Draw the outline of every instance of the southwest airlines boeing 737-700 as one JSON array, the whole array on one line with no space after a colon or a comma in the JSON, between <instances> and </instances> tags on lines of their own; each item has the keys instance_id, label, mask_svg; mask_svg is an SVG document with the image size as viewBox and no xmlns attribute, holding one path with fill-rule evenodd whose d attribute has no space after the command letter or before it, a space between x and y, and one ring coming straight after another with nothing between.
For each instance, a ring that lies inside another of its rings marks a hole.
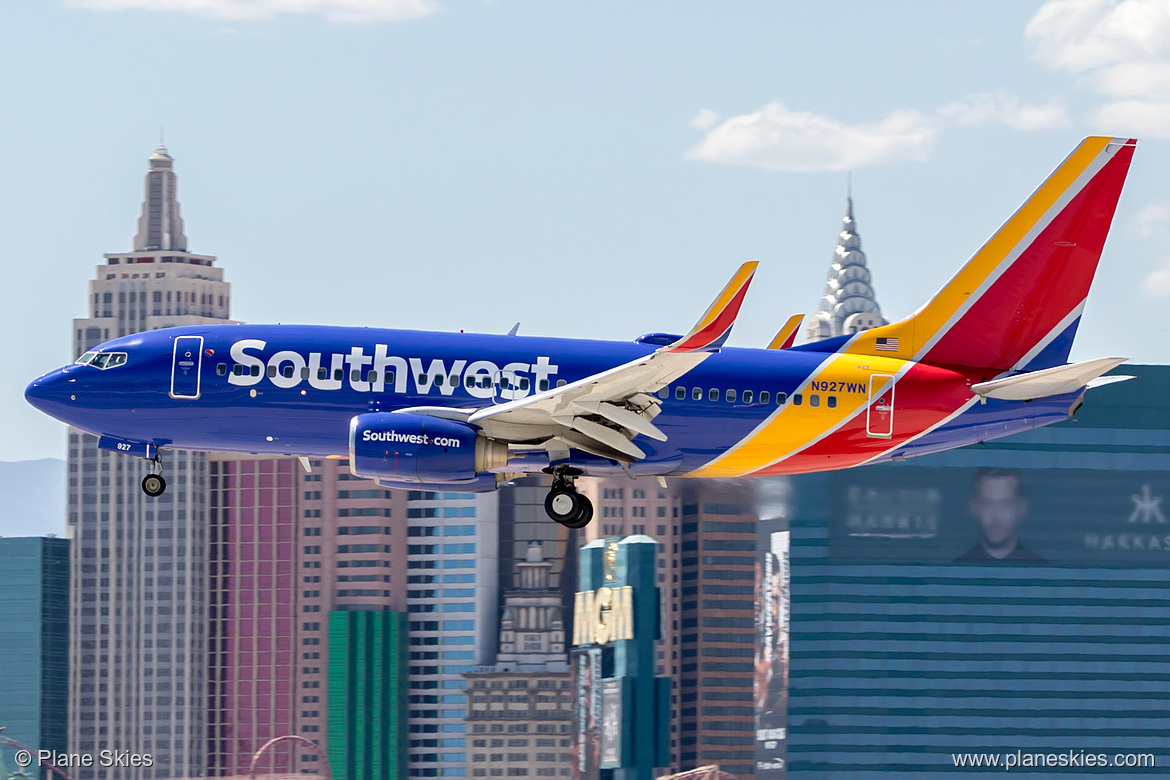
<instances>
[{"instance_id":1,"label":"southwest airlines boeing 737-700","mask_svg":"<svg viewBox=\"0 0 1170 780\"><path fill-rule=\"evenodd\" d=\"M113 339L29 384L25 396L35 407L99 438L99 446L151 461L142 487L152 497L164 492L161 452L168 448L300 456L347 457L351 472L389 487L483 491L517 475L545 472L553 478L545 504L549 517L571 528L587 525L594 510L573 485L580 475L707 477L769 476L838 469L906 458L977 443L1066 419L1077 410L1088 387L1117 378L1101 376L1124 360L1108 358L1065 364L1137 142L1120 138L1086 138L1022 206L931 300L903 321L794 347L795 317L765 350L724 347L757 265L744 263L691 331L682 336L654 333L629 342L314 326L230 324L169 328Z\"/></svg>"}]
</instances>

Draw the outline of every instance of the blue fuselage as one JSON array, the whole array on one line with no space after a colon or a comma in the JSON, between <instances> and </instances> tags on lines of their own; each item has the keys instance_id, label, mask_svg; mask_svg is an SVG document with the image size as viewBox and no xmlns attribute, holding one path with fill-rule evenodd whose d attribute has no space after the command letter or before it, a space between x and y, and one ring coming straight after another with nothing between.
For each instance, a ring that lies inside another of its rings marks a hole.
<instances>
[{"instance_id":1,"label":"blue fuselage","mask_svg":"<svg viewBox=\"0 0 1170 780\"><path fill-rule=\"evenodd\" d=\"M117 439L183 449L324 457L347 455L350 419L365 412L436 406L475 409L546 391L631 361L658 348L658 344L339 327L272 325L214 325L165 329L115 339L96 348L98 353L126 353L125 363L107 368L74 364L40 377L26 391L30 402L55 417L88 432ZM662 411L653 422L668 438L660 442L640 435L635 441L648 455L633 467L638 474L689 475L748 437L798 394L824 387L820 395L844 398L867 390L863 382L809 383L830 355L815 351L724 348L661 392ZM1076 395L1033 402L993 402L975 406L878 459L950 448L1064 419ZM618 471L620 464L592 457L590 472Z\"/></svg>"}]
</instances>

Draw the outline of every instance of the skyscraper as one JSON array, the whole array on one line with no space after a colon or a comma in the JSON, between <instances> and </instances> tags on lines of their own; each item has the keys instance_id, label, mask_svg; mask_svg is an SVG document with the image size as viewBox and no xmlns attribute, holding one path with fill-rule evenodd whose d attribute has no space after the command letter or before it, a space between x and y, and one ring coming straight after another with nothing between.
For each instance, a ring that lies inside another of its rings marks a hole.
<instances>
[{"instance_id":1,"label":"skyscraper","mask_svg":"<svg viewBox=\"0 0 1170 780\"><path fill-rule=\"evenodd\" d=\"M5 727L4 736L28 746L33 752L40 749L63 751L66 744L65 720L67 694L69 541L64 539L35 537L0 538L0 624L3 628L3 647L0 676L0 725Z\"/></svg>"},{"instance_id":2,"label":"skyscraper","mask_svg":"<svg viewBox=\"0 0 1170 780\"><path fill-rule=\"evenodd\" d=\"M269 739L295 733L295 686L300 649L296 647L297 531L296 514L301 466L293 459L274 459L242 455L214 454L209 457L209 597L208 740L207 775L233 776L245 773L255 750ZM294 763L288 751L273 751L267 766L288 772Z\"/></svg>"},{"instance_id":3,"label":"skyscraper","mask_svg":"<svg viewBox=\"0 0 1170 780\"><path fill-rule=\"evenodd\" d=\"M358 765L366 747L345 744L352 736L361 696L346 685L367 684L372 677L364 671L367 662L393 673L394 679L386 679L387 689L396 693L379 703L405 716L405 667L398 662L405 658L404 615L406 608L407 494L352 476L346 459L313 459L310 473L296 473L300 516L295 525L296 543L295 657L298 661L295 692L296 734L314 742L331 756L340 754ZM301 773L320 773L320 756L302 749L296 766ZM383 734L393 742L406 733L402 718L387 718L404 734ZM369 618L348 618L354 611L379 613ZM395 641L370 644L384 633ZM340 777L341 766L334 766L334 777ZM342 727L343 733L331 733L334 726ZM334 648L334 639L344 642Z\"/></svg>"},{"instance_id":4,"label":"skyscraper","mask_svg":"<svg viewBox=\"0 0 1170 780\"><path fill-rule=\"evenodd\" d=\"M466 673L495 660L498 599L498 507L497 494L421 491L408 491L407 607L409 612L409 745L408 768L409 777L464 776L466 769Z\"/></svg>"},{"instance_id":5,"label":"skyscraper","mask_svg":"<svg viewBox=\"0 0 1170 780\"><path fill-rule=\"evenodd\" d=\"M581 479L579 489L592 500L595 508L595 520L581 532L583 540L594 541L608 537L644 534L657 540L656 584L663 594L661 635L656 648L656 675L671 677L669 744L672 769L683 767L679 740L681 713L679 696L680 670L680 552L679 532L680 488L682 481L674 479L665 489L652 476L632 480L627 477Z\"/></svg>"},{"instance_id":6,"label":"skyscraper","mask_svg":"<svg viewBox=\"0 0 1170 780\"><path fill-rule=\"evenodd\" d=\"M872 282L853 215L853 201L849 196L846 211L818 312L810 320L807 327L807 339L813 341L857 332L888 323L883 317L872 286Z\"/></svg>"},{"instance_id":7,"label":"skyscraper","mask_svg":"<svg viewBox=\"0 0 1170 780\"><path fill-rule=\"evenodd\" d=\"M516 563L515 587L506 592L500 623L499 650L495 664L480 666L466 675L470 689L467 711L468 731L468 777L505 776L505 765L509 776L570 777L572 764L570 728L573 702L566 644L566 627L561 594L551 586L552 562L544 559L541 542L531 541L524 559Z\"/></svg>"},{"instance_id":8,"label":"skyscraper","mask_svg":"<svg viewBox=\"0 0 1170 780\"><path fill-rule=\"evenodd\" d=\"M152 767L78 769L75 777L127 780L203 775L206 766L207 650L207 455L194 452L164 452L164 462L170 489L159 498L147 498L138 487L148 468L144 461L97 448L96 437L70 429L67 535L72 539L70 616L69 751L87 753L130 747L153 756ZM213 257L188 252L177 200L173 160L161 145L150 158L142 210L131 252L108 254L89 285L89 317L73 320L74 351L77 356L108 339L144 330L227 321L230 303L229 288Z\"/></svg>"}]
</instances>

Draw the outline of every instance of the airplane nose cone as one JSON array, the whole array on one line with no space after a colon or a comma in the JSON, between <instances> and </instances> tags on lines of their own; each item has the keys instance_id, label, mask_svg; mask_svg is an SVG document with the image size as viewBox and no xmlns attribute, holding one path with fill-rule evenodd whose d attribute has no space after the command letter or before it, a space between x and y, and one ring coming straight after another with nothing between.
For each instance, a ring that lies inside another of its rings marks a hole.
<instances>
[{"instance_id":1,"label":"airplane nose cone","mask_svg":"<svg viewBox=\"0 0 1170 780\"><path fill-rule=\"evenodd\" d=\"M35 380L28 385L25 391L26 400L37 409L60 419L60 412L69 399L71 384L65 374L64 369L58 369Z\"/></svg>"}]
</instances>

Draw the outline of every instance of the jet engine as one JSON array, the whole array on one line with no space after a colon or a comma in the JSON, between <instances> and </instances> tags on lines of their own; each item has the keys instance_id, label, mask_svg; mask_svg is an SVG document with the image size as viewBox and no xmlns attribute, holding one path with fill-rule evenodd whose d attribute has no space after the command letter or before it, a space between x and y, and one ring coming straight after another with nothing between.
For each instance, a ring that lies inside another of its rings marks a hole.
<instances>
[{"instance_id":1,"label":"jet engine","mask_svg":"<svg viewBox=\"0 0 1170 780\"><path fill-rule=\"evenodd\" d=\"M415 414L375 412L357 415L351 419L349 443L351 470L356 476L409 484L428 483L457 485L476 483L483 472L507 466L508 448L506 443L485 437L478 429L460 421Z\"/></svg>"}]
</instances>

